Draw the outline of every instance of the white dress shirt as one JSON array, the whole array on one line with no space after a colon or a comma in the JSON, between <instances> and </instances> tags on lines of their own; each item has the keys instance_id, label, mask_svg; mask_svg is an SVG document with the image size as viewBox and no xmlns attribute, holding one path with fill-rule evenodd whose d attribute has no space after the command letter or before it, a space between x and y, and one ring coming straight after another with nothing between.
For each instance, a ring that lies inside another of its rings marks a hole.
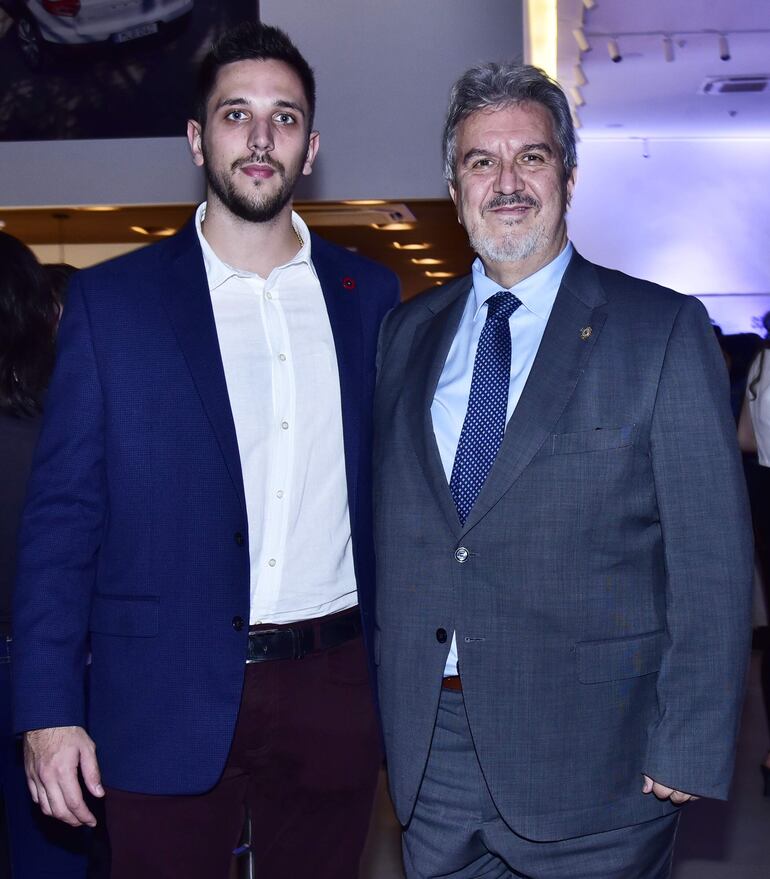
<instances>
[{"instance_id":1,"label":"white dress shirt","mask_svg":"<svg viewBox=\"0 0 770 879\"><path fill-rule=\"evenodd\" d=\"M321 287L312 264L309 230L298 214L292 212L292 223L303 244L294 258L273 270L267 278L229 266L218 258L202 234L205 203L196 212L196 227L201 245L240 456L247 507L250 562L250 623L286 623L336 612L357 605L344 456L339 378L334 341Z\"/></svg>"},{"instance_id":2,"label":"white dress shirt","mask_svg":"<svg viewBox=\"0 0 770 879\"><path fill-rule=\"evenodd\" d=\"M488 277L479 258L474 261L472 268L473 285L436 389L431 408L432 423L447 482L450 480L459 439L468 406L473 368L480 335L486 319L486 301L498 291L509 289L522 303L509 319L512 343L511 368L506 423L510 418L519 400L539 347L560 285L573 251L569 241L560 254L537 272L510 288L503 288ZM458 660L456 634L453 635L444 675L456 675Z\"/></svg>"}]
</instances>

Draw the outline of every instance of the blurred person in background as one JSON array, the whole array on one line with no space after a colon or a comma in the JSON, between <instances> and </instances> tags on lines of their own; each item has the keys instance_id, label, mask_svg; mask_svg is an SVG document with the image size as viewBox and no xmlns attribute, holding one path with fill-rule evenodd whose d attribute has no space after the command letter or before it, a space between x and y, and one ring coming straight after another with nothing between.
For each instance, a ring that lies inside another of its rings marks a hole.
<instances>
[{"instance_id":1,"label":"blurred person in background","mask_svg":"<svg viewBox=\"0 0 770 879\"><path fill-rule=\"evenodd\" d=\"M739 442L742 452L749 454L756 453L758 466L747 468L747 473L755 535L756 557L765 600L765 607L770 613L770 355L768 351L768 337L770 333L770 311L760 319L765 331L764 343L752 362L749 370L745 394L738 427ZM769 730L770 726L770 638L766 627L761 640L762 653L761 674L763 699ZM770 749L761 766L764 796L770 797Z\"/></svg>"},{"instance_id":2,"label":"blurred person in background","mask_svg":"<svg viewBox=\"0 0 770 879\"><path fill-rule=\"evenodd\" d=\"M55 336L61 311L62 292L73 267L59 265L51 270L39 264L33 253L22 242L0 231L0 687L0 791L4 801L12 879L81 879L87 875L88 828L75 830L41 814L30 799L25 778L20 741L12 734L10 689L11 667L11 585L14 578L17 530L40 423L44 394L53 365Z\"/></svg>"}]
</instances>

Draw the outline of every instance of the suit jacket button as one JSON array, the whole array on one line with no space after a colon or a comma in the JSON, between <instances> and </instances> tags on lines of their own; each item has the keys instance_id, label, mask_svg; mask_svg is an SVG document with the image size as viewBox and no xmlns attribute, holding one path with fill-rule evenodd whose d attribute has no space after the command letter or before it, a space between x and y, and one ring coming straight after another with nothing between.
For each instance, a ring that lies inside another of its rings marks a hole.
<instances>
[{"instance_id":1,"label":"suit jacket button","mask_svg":"<svg viewBox=\"0 0 770 879\"><path fill-rule=\"evenodd\" d=\"M438 642L442 644L447 641L447 631L443 628L438 628L436 631L436 638Z\"/></svg>"},{"instance_id":2,"label":"suit jacket button","mask_svg":"<svg viewBox=\"0 0 770 879\"><path fill-rule=\"evenodd\" d=\"M235 616L232 620L232 626L235 631L241 631L243 628L245 623L243 618L239 616Z\"/></svg>"},{"instance_id":3,"label":"suit jacket button","mask_svg":"<svg viewBox=\"0 0 770 879\"><path fill-rule=\"evenodd\" d=\"M234 539L237 546L241 547L244 545L245 541L243 534L240 532L236 532L234 535Z\"/></svg>"},{"instance_id":4,"label":"suit jacket button","mask_svg":"<svg viewBox=\"0 0 770 879\"><path fill-rule=\"evenodd\" d=\"M470 554L467 548L463 546L457 548L454 554L456 561L462 564L466 562Z\"/></svg>"}]
</instances>

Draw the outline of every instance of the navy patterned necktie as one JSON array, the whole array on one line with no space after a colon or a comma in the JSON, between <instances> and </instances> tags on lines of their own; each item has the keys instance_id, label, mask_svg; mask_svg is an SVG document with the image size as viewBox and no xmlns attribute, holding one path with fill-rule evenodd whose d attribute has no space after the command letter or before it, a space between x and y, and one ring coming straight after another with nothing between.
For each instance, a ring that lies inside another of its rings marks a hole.
<instances>
[{"instance_id":1,"label":"navy patterned necktie","mask_svg":"<svg viewBox=\"0 0 770 879\"><path fill-rule=\"evenodd\" d=\"M509 318L522 303L515 295L507 291L500 291L487 300L487 317L480 336L474 363L467 411L461 431L450 481L450 489L456 505L460 522L464 525L498 452L505 430L510 380L511 352L511 340Z\"/></svg>"}]
</instances>

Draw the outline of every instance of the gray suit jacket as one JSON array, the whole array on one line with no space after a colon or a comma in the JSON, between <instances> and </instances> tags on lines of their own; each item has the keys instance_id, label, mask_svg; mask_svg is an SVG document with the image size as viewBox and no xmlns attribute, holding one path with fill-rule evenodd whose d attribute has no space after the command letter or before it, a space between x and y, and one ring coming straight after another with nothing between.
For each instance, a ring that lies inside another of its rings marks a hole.
<instances>
[{"instance_id":1,"label":"gray suit jacket","mask_svg":"<svg viewBox=\"0 0 770 879\"><path fill-rule=\"evenodd\" d=\"M378 577L376 655L391 789L400 821L408 822L426 763L449 642L441 643L436 630L456 631L467 713L485 778L502 817L519 833L534 840L559 839L638 823L674 808L640 792L643 772L669 786L703 796L727 796L749 647L752 568L751 530L724 365L704 308L697 300L589 263L576 253L567 269L527 384L509 423L495 464L464 527L460 526L439 457L430 416L431 401L472 282L467 276L392 311L382 328L376 406L375 507ZM463 563L454 554L460 546L470 553Z\"/></svg>"}]
</instances>

